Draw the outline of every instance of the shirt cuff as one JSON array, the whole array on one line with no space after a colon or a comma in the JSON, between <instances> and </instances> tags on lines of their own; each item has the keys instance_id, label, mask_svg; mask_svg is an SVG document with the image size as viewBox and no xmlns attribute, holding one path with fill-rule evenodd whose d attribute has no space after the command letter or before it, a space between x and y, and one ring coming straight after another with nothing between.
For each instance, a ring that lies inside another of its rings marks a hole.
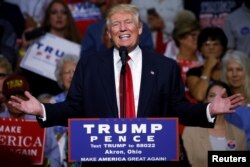
<instances>
[{"instance_id":1,"label":"shirt cuff","mask_svg":"<svg viewBox=\"0 0 250 167\"><path fill-rule=\"evenodd\" d=\"M209 109L210 104L211 105L210 102L207 106L206 110L206 114L207 116L208 122L213 123L214 123L215 118L211 116Z\"/></svg>"},{"instance_id":2,"label":"shirt cuff","mask_svg":"<svg viewBox=\"0 0 250 167\"><path fill-rule=\"evenodd\" d=\"M46 112L45 108L43 104L41 104L42 106L43 117L37 117L43 121L46 121Z\"/></svg>"}]
</instances>

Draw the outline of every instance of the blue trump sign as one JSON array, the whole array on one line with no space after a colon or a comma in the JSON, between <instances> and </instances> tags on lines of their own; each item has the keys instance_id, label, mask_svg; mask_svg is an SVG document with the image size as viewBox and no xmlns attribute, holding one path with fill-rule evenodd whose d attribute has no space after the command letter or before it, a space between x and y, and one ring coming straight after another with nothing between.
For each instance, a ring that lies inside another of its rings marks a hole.
<instances>
[{"instance_id":1,"label":"blue trump sign","mask_svg":"<svg viewBox=\"0 0 250 167\"><path fill-rule=\"evenodd\" d=\"M179 154L178 122L178 118L149 118L127 119L116 119L112 118L104 119L69 119L69 161L97 162L106 161L104 162L133 161L178 161Z\"/></svg>"}]
</instances>

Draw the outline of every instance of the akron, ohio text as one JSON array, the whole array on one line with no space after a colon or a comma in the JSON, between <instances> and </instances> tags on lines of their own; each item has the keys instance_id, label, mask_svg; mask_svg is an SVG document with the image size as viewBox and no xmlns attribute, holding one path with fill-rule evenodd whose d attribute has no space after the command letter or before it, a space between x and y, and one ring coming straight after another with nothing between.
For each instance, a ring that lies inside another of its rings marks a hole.
<instances>
[{"instance_id":1,"label":"akron, ohio text","mask_svg":"<svg viewBox=\"0 0 250 167\"><path fill-rule=\"evenodd\" d=\"M101 140L105 142L113 142L113 140L120 142L127 142L127 140L132 140L134 142L141 142L142 140L148 142L155 142L154 136L155 134L163 129L162 124L112 124L114 125L106 124L84 124L82 129L86 130L86 134L90 134L90 142L95 142ZM131 134L131 137L128 138L128 134ZM141 135L144 134L146 135Z\"/></svg>"}]
</instances>

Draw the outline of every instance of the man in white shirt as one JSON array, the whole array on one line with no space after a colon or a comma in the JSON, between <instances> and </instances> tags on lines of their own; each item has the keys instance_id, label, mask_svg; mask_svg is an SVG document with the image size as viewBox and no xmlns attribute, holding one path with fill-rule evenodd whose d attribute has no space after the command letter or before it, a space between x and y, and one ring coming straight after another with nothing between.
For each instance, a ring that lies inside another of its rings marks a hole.
<instances>
[{"instance_id":1,"label":"man in white shirt","mask_svg":"<svg viewBox=\"0 0 250 167\"><path fill-rule=\"evenodd\" d=\"M142 24L139 18L139 11L134 5L123 4L112 7L107 16L107 34L114 44L114 47L104 52L91 55L87 57L82 57L77 66L66 100L62 103L50 104L42 104L27 91L25 93L29 101L25 101L15 96L11 96L12 100L8 102L14 107L18 108L28 114L37 115L39 123L44 127L59 125L67 125L68 118L119 118L121 109L119 99L121 95L119 91L119 80L122 63L120 57L119 49L123 47L127 48L130 59L128 63L132 73L134 96L135 117L167 117L172 116L179 117L180 122L186 125L193 126L201 126L208 127L213 125L215 115L223 113L231 113L236 106L242 104L243 100L241 94L236 94L227 98L222 98L224 91L217 95L212 103L208 104L191 104L185 99L184 88L181 78L179 68L175 61L145 49L142 50L138 44L140 35L142 31Z\"/></svg>"}]
</instances>

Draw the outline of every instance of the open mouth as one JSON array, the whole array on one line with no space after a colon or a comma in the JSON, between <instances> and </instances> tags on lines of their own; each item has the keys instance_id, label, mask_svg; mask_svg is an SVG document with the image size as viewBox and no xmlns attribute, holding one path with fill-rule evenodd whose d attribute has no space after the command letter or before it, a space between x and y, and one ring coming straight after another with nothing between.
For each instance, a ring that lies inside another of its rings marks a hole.
<instances>
[{"instance_id":1,"label":"open mouth","mask_svg":"<svg viewBox=\"0 0 250 167\"><path fill-rule=\"evenodd\" d=\"M119 37L120 39L125 40L129 39L131 35L127 34L123 34L125 35L120 35Z\"/></svg>"}]
</instances>

